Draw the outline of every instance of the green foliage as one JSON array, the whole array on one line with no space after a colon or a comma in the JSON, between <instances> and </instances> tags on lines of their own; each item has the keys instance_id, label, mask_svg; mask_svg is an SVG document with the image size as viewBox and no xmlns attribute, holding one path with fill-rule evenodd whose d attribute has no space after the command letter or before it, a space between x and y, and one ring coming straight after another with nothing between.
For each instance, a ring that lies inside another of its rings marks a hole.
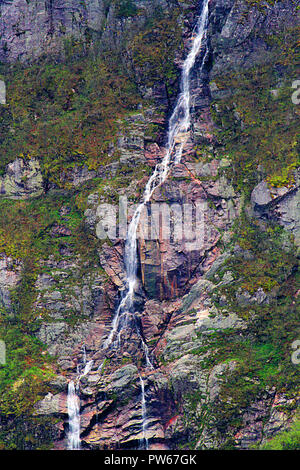
<instances>
[{"instance_id":1,"label":"green foliage","mask_svg":"<svg viewBox=\"0 0 300 470\"><path fill-rule=\"evenodd\" d=\"M217 364L229 361L234 361L235 365L231 373L227 372L218 395L218 399L213 405L212 413L215 425L220 435L227 435L227 444L234 447L233 435L241 428L243 414L256 400L263 399L266 389L281 391L288 397L294 398L299 388L299 372L296 365L292 363L291 358L292 350L291 345L300 335L298 315L299 309L299 302L297 298L297 287L299 280L299 276L293 275L283 282L275 298L265 305L252 305L247 309L252 313L248 317L247 328L243 330L226 330L215 333L206 339L204 345L210 353L205 362L205 367L210 368ZM232 304L233 311L239 311L239 306Z\"/></svg>"},{"instance_id":2,"label":"green foliage","mask_svg":"<svg viewBox=\"0 0 300 470\"><path fill-rule=\"evenodd\" d=\"M177 85L178 71L174 63L175 53L179 50L182 43L181 31L179 17L179 12L175 11L169 16L155 22L155 25L150 24L149 28L137 35L132 42L131 49L136 76L136 80L144 86L152 86L160 82L164 82L168 96L172 96L173 92L177 92Z\"/></svg>"},{"instance_id":3,"label":"green foliage","mask_svg":"<svg viewBox=\"0 0 300 470\"><path fill-rule=\"evenodd\" d=\"M299 276L297 269L297 259L293 251L293 246L283 229L269 222L263 223L251 218L243 212L233 228L233 244L238 244L243 251L238 251L226 261L217 274L219 281L223 273L230 271L233 276L233 282L222 285L214 290L215 299L225 295L226 301L224 315L229 311L234 312L243 318L246 328L239 330L232 329L215 332L202 340L201 348L193 352L203 357L202 368L209 369L218 364L234 360L234 366L231 372L227 371L221 384L217 400L212 404L207 416L211 426L216 428L220 438L225 436L224 449L234 448L236 444L235 436L243 425L243 414L258 400L264 400L267 389L283 393L289 398L294 399L299 389L299 371L297 366L291 362L292 344L300 336L299 321L299 298L298 294ZM238 301L237 292L246 290L252 295L260 288L269 294L269 301L264 303L242 303ZM286 447L296 445L297 438L292 432L290 440L287 434ZM279 438L278 446L285 445Z\"/></svg>"},{"instance_id":4,"label":"green foliage","mask_svg":"<svg viewBox=\"0 0 300 470\"><path fill-rule=\"evenodd\" d=\"M18 65L5 70L5 79L8 85L7 90L8 104L0 109L0 126L1 131L0 150L2 155L0 171L4 171L6 164L18 156L37 157L41 163L42 169L45 176L59 184L65 171L75 165L87 164L89 168L95 168L108 162L108 147L117 132L117 119L135 107L138 101L138 95L134 84L124 73L117 58L111 55L106 59L87 57L61 64L43 62L29 67Z\"/></svg>"},{"instance_id":5,"label":"green foliage","mask_svg":"<svg viewBox=\"0 0 300 470\"><path fill-rule=\"evenodd\" d=\"M49 450L52 446L52 441L55 434L54 425L55 424L54 419L50 419L49 417L40 417L24 415L19 416L19 417L0 419L0 450Z\"/></svg>"},{"instance_id":6,"label":"green foliage","mask_svg":"<svg viewBox=\"0 0 300 470\"><path fill-rule=\"evenodd\" d=\"M279 434L270 440L260 447L261 450L300 450L300 420L298 417L290 428L290 429L286 431Z\"/></svg>"},{"instance_id":7,"label":"green foliage","mask_svg":"<svg viewBox=\"0 0 300 470\"><path fill-rule=\"evenodd\" d=\"M226 264L226 268L232 272L236 281L232 286L226 286L222 289L225 294L233 300L236 292L239 288L253 294L261 287L266 293L282 284L288 277L293 269L297 264L297 260L293 251L291 239L289 245L283 250L283 245L285 244L286 236L283 229L275 223L264 224L256 219L252 219L242 212L241 217L235 222L233 242L238 244L242 250L247 250L248 256L242 253L231 258Z\"/></svg>"},{"instance_id":8,"label":"green foliage","mask_svg":"<svg viewBox=\"0 0 300 470\"><path fill-rule=\"evenodd\" d=\"M8 104L0 108L0 150L2 154L0 172L4 171L6 164L18 156L25 158L37 157L41 164L44 178L63 186L64 174L76 165L86 164L91 170L116 159L118 155L108 156L108 148L114 140L122 117L134 110L140 98L135 84L121 65L119 58L111 52L107 57L83 57L84 46L72 39L65 42L66 63L43 61L29 66L21 65L4 68L3 77L8 85ZM34 404L49 390L48 381L51 374L51 361L42 345L33 336L47 312L36 311L34 304L36 297L35 285L37 277L43 270L43 262L51 256L58 261L64 258L63 252L65 248L75 256L80 256L83 274L85 270L100 269L97 252L100 242L91 235L84 223L83 213L87 195L95 190L108 200L115 200L120 187L129 184L133 176L144 175L144 168L120 168L118 174L110 182L97 180L82 186L78 191L51 192L37 199L22 201L0 200L0 252L10 256L16 264L22 261L21 280L11 293L12 307L10 313L1 308L0 327L0 336L6 343L8 354L7 363L0 371L1 410L0 419L5 420L18 417L27 423L31 423ZM4 448L39 446L38 442L20 442L21 436L11 434ZM61 225L71 233L67 235L53 235L53 229ZM125 16L133 13L129 2L124 2L123 7L127 11L118 10ZM71 325L79 319L66 312L66 321ZM30 431L26 430L23 439L31 441ZM62 208L68 208L63 214Z\"/></svg>"},{"instance_id":9,"label":"green foliage","mask_svg":"<svg viewBox=\"0 0 300 470\"><path fill-rule=\"evenodd\" d=\"M253 7L254 7L263 8L261 9L267 8L268 5L271 6L275 5L278 1L279 0L245 0L247 4L248 4Z\"/></svg>"},{"instance_id":10,"label":"green foliage","mask_svg":"<svg viewBox=\"0 0 300 470\"><path fill-rule=\"evenodd\" d=\"M37 260L53 255L60 260L60 249L62 245L66 245L84 258L87 255L94 253L96 240L91 235L84 225L82 208L78 207L80 192L70 191L59 192L49 193L36 199L15 201L2 199L0 203L0 252L4 252L14 259L22 259L31 264L27 271L32 273L35 269ZM70 231L70 235L53 236L53 230L58 224ZM67 208L67 214L62 213L62 208Z\"/></svg>"},{"instance_id":11,"label":"green foliage","mask_svg":"<svg viewBox=\"0 0 300 470\"><path fill-rule=\"evenodd\" d=\"M258 182L258 167L261 174L267 176L270 183L277 186L288 185L293 182L293 171L299 163L299 131L298 127L299 107L292 104L292 83L297 75L296 66L299 55L299 49L297 43L297 31L293 30L284 32L284 36L279 34L262 38L269 43L270 53L270 60L268 64L245 71L239 71L226 76L218 77L216 81L219 90L228 92L230 96L226 98L216 100L212 107L212 113L219 130L219 138L220 142L232 161L232 166L226 172L238 189L248 194Z\"/></svg>"},{"instance_id":12,"label":"green foliage","mask_svg":"<svg viewBox=\"0 0 300 470\"><path fill-rule=\"evenodd\" d=\"M0 174L4 173L7 164L19 156L26 158L36 157L40 162L45 181L50 180L60 186L66 186L65 175L75 166L87 165L89 169L95 169L119 158L118 154L111 152L111 147L117 135L120 119L135 109L141 98L138 85L148 86L164 81L169 97L176 89L177 70L174 64L175 53L181 44L181 30L178 10L167 17L161 16L158 8L145 15L146 25L142 33L132 31L130 43L126 43L126 36L119 51L110 50L96 57L86 42L70 37L65 39L65 63L48 59L41 59L36 63L29 66L25 65L0 66L0 72L7 85L7 105L0 107ZM119 16L126 17L137 14L136 4L132 0L114 1ZM128 59L132 55L134 71Z\"/></svg>"},{"instance_id":13,"label":"green foliage","mask_svg":"<svg viewBox=\"0 0 300 470\"><path fill-rule=\"evenodd\" d=\"M18 284L11 292L11 300L12 306L9 312L2 308L0 318L0 339L6 342L7 363L0 368L0 419L15 416L23 417L30 421L35 403L49 391L49 379L52 375L52 367L53 359L49 357L43 344L35 338L35 333L45 312L35 310L36 289L35 285L37 277L43 270L43 260L47 260L52 255L57 261L65 258L61 251L66 246L76 256L80 256L82 263L82 274L94 266L97 259L96 252L98 241L91 236L84 224L82 211L76 205L76 193L65 193L48 194L37 199L22 201L0 200L0 253L5 253L13 259L16 265L22 260L21 278ZM59 225L64 226L72 234L65 236L53 236L53 229ZM66 209L65 214L62 208Z\"/></svg>"},{"instance_id":14,"label":"green foliage","mask_svg":"<svg viewBox=\"0 0 300 470\"><path fill-rule=\"evenodd\" d=\"M120 17L128 18L129 17L134 16L137 14L138 10L135 4L132 0L119 0L117 8L117 16Z\"/></svg>"},{"instance_id":15,"label":"green foliage","mask_svg":"<svg viewBox=\"0 0 300 470\"><path fill-rule=\"evenodd\" d=\"M46 390L46 386L47 382L52 375L51 360L42 344L33 336L26 332L26 326L19 322L7 322L2 318L0 322L0 337L5 342L6 348L6 364L0 367L0 417L28 415L32 412L34 404L42 397Z\"/></svg>"}]
</instances>

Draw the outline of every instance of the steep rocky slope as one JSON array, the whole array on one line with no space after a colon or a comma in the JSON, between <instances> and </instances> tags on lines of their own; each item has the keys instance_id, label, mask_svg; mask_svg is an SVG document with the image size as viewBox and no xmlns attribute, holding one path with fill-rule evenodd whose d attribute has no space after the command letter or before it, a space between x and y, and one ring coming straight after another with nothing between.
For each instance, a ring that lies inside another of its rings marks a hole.
<instances>
[{"instance_id":1,"label":"steep rocky slope","mask_svg":"<svg viewBox=\"0 0 300 470\"><path fill-rule=\"evenodd\" d=\"M201 2L157 1L42 2L0 1L0 75L7 83L7 105L1 107L0 246L0 335L6 343L8 362L0 370L1 389L0 440L3 448L68 448L67 384L82 373L87 360L94 360L91 371L80 378L81 446L87 449L140 448L146 436L152 449L262 448L279 433L290 429L280 442L283 449L297 447L298 432L293 427L297 415L299 366L291 361L293 342L299 338L297 267L299 240L299 193L297 123L300 108L291 101L297 61L298 2L210 0L206 55L196 62L191 78L192 104L192 128L185 140L182 162L172 168L166 182L155 191L151 202L175 207L198 206L204 233L194 244L165 236L163 223L158 238L140 237L138 247L141 286L137 316L155 369L147 370L140 335L129 327L117 349L103 350L124 283L124 241L119 234L100 237L103 204L119 204L119 196L126 196L130 204L138 202L151 172L164 153L167 122L178 93L180 66L189 49ZM144 430L140 375L145 383L147 418Z\"/></svg>"}]
</instances>

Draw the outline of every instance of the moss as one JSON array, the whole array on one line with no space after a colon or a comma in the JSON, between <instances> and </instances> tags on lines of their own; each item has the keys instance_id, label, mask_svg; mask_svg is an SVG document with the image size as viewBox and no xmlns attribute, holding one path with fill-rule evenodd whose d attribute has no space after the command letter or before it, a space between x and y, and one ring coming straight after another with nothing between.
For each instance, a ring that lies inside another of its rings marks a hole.
<instances>
[{"instance_id":1,"label":"moss","mask_svg":"<svg viewBox=\"0 0 300 470\"><path fill-rule=\"evenodd\" d=\"M138 9L135 4L132 0L119 0L117 3L117 16L120 17L127 18L133 16L134 16L138 13Z\"/></svg>"},{"instance_id":2,"label":"moss","mask_svg":"<svg viewBox=\"0 0 300 470\"><path fill-rule=\"evenodd\" d=\"M251 306L254 315L247 320L247 328L243 330L224 330L215 333L203 340L203 346L199 352L201 356L206 353L202 368L209 369L218 364L231 360L235 360L235 367L231 372L227 372L221 385L217 400L213 405L214 426L221 440L226 436L225 448L235 447L234 436L243 425L243 415L256 400L263 399L266 389L273 389L285 393L287 397L295 398L299 387L299 379L297 367L291 362L291 345L299 336L299 325L297 317L298 306L295 301L297 289L297 280L294 276L283 283L277 296L269 305Z\"/></svg>"},{"instance_id":3,"label":"moss","mask_svg":"<svg viewBox=\"0 0 300 470\"><path fill-rule=\"evenodd\" d=\"M179 10L172 13L169 17L165 17L161 21L155 22L155 27L151 26L141 33L132 41L131 50L134 65L136 72L136 80L144 86L151 87L156 84L163 83L168 97L171 98L173 94L177 94L178 78L179 73L174 63L175 55L180 49L182 42L182 35L179 17Z\"/></svg>"},{"instance_id":4,"label":"moss","mask_svg":"<svg viewBox=\"0 0 300 470\"><path fill-rule=\"evenodd\" d=\"M36 157L40 162L46 185L48 180L62 187L68 187L66 176L71 168L85 165L91 170L118 159L119 155L115 152L111 152L111 145L116 139L120 119L135 110L142 98L137 87L142 83L147 86L154 83L164 82L169 98L176 91L178 72L174 64L175 54L181 43L181 29L178 11L159 17L157 9L146 15L148 22L141 34L138 30L130 33L130 44L125 37L120 50L98 55L85 43L73 38L66 39L64 64L54 59L40 59L37 63L30 65L0 65L0 72L7 85L7 105L0 107L0 151L2 156L0 164L0 174L4 172L6 164L22 155L26 158ZM132 16L137 11L134 2L124 0L116 2L120 17ZM134 70L123 57L132 56ZM153 139L157 134L154 128L150 130Z\"/></svg>"},{"instance_id":5,"label":"moss","mask_svg":"<svg viewBox=\"0 0 300 470\"><path fill-rule=\"evenodd\" d=\"M0 402L1 416L20 416L25 413L28 419L32 415L34 403L43 397L49 389L48 380L52 373L52 366L53 360L49 357L43 344L35 338L35 334L40 324L41 317L47 318L47 312L42 312L33 306L37 296L36 287L37 276L42 273L44 269L43 264L52 256L58 261L64 259L61 249L62 245L72 252L72 256L81 258L81 267L76 275L81 279L94 268L98 258L97 252L98 242L88 231L83 222L83 214L76 204L76 194L67 192L59 194L49 194L33 200L19 201L0 200L0 239L1 253L5 253L17 262L21 261L20 281L10 294L12 306L9 312L2 308L0 319L0 339L5 341L7 353L7 362L0 370L0 383L1 397ZM71 235L65 236L53 236L53 228L57 225L62 225L70 231ZM65 311L66 321L72 324L75 320L71 312ZM78 279L67 279L69 289L73 282L78 284ZM59 277L59 289L64 290ZM83 320L83 317L76 316L76 321ZM98 262L97 270L99 275L101 270ZM65 208L69 209L65 213L60 209Z\"/></svg>"},{"instance_id":6,"label":"moss","mask_svg":"<svg viewBox=\"0 0 300 470\"><path fill-rule=\"evenodd\" d=\"M284 249L286 235L283 229L275 223L264 224L257 220L249 218L244 211L241 216L235 223L232 244L236 244L248 253L245 257L243 251L238 255L231 257L226 263L223 270L230 270L233 274L235 282L225 286L220 289L221 293L227 296L228 300L234 303L236 309L236 294L238 290L246 291L252 295L260 289L267 293L277 288L287 280L293 270L297 265L297 260L293 250L292 237L290 237L290 244Z\"/></svg>"},{"instance_id":7,"label":"moss","mask_svg":"<svg viewBox=\"0 0 300 470\"><path fill-rule=\"evenodd\" d=\"M40 161L44 177L63 186L63 174L76 165L86 164L91 170L109 162L108 147L117 131L117 119L123 116L138 103L139 97L135 85L124 72L114 56L110 55L105 63L105 59L88 57L62 64L43 62L28 67L17 65L5 70L5 79L8 84L7 97L7 106L1 107L0 114L0 125L1 129L0 150L5 157L1 159L0 171L4 171L6 163L21 155L27 157L36 156Z\"/></svg>"},{"instance_id":8,"label":"moss","mask_svg":"<svg viewBox=\"0 0 300 470\"><path fill-rule=\"evenodd\" d=\"M52 442L55 435L55 419L47 417L30 417L27 415L23 415L12 420L8 418L2 419L0 417L0 450L50 450L52 447Z\"/></svg>"},{"instance_id":9,"label":"moss","mask_svg":"<svg viewBox=\"0 0 300 470\"><path fill-rule=\"evenodd\" d=\"M300 450L300 420L298 416L291 426L289 430L280 433L276 436L266 442L266 443L259 447L261 451L262 450Z\"/></svg>"},{"instance_id":10,"label":"moss","mask_svg":"<svg viewBox=\"0 0 300 470\"><path fill-rule=\"evenodd\" d=\"M294 105L291 98L292 92L292 83L297 75L296 66L299 55L299 48L296 41L297 31L293 29L285 32L286 36L277 33L260 39L268 42L270 58L267 64L258 66L248 70L238 71L215 79L219 89L228 91L229 97L221 99L216 99L212 105L212 111L213 117L219 129L219 142L222 146L222 155L224 150L232 162L226 173L237 189L248 195L259 180L260 174L267 176L270 183L277 186L291 184L293 180L293 171L299 163L299 135L297 122L299 118L299 107Z\"/></svg>"},{"instance_id":11,"label":"moss","mask_svg":"<svg viewBox=\"0 0 300 470\"><path fill-rule=\"evenodd\" d=\"M0 405L0 417L30 415L33 411L34 404L41 398L47 389L47 384L49 379L53 374L51 363L52 361L41 342L28 332L28 328L24 322L12 322L8 323L1 319L0 324L0 335L6 346L6 364L0 367L0 388L1 392Z\"/></svg>"},{"instance_id":12,"label":"moss","mask_svg":"<svg viewBox=\"0 0 300 470\"><path fill-rule=\"evenodd\" d=\"M234 279L230 284L218 286L214 290L213 297L218 298L222 295L226 297L226 309L236 313L244 319L245 327L241 330L232 329L215 332L208 336L201 336L201 346L194 349L193 353L203 358L200 369L208 371L218 364L234 360L235 366L231 372L227 372L221 385L217 400L212 405L210 426L217 430L217 435L224 449L236 448L235 434L243 427L243 416L257 400L264 399L266 390L275 389L290 398L294 398L300 385L297 367L291 362L292 344L300 335L298 318L299 304L297 297L297 288L299 281L299 274L297 270L297 260L294 254L292 241L286 243L287 237L283 229L271 223L261 223L243 213L235 223L232 243L245 250L227 259L218 271L218 281L222 280L222 275L230 269ZM242 305L237 301L237 292L242 289L254 294L258 288L271 293L268 302L262 304L254 303Z\"/></svg>"}]
</instances>

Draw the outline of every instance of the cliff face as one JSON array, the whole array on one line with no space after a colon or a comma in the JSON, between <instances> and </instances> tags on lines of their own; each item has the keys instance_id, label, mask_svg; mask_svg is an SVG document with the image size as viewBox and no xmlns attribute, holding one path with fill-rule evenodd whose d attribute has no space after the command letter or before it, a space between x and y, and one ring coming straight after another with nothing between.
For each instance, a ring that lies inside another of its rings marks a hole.
<instances>
[{"instance_id":1,"label":"cliff face","mask_svg":"<svg viewBox=\"0 0 300 470\"><path fill-rule=\"evenodd\" d=\"M73 39L82 41L87 48L95 45L101 48L107 47L111 48L120 47L121 42L130 38L134 29L143 27L148 19L158 9L166 14L179 3L175 1L152 0L140 1L107 1L103 0L87 1L72 1L51 0L43 1L37 0L28 2L24 0L18 1L5 0L0 2L1 21L0 25L1 43L1 60L9 62L22 61L31 61L47 54L54 54L58 56L63 56L64 50L64 42Z\"/></svg>"},{"instance_id":2,"label":"cliff face","mask_svg":"<svg viewBox=\"0 0 300 470\"><path fill-rule=\"evenodd\" d=\"M152 204L195 208L203 231L194 243L164 235L166 227L162 221L157 239L141 236L138 245L140 288L136 314L155 369L145 369L143 345L139 332L129 326L117 349L103 351L124 284L124 241L118 234L100 238L104 204L118 204L120 195L138 203L150 174L164 153L167 121L177 96L180 67L190 47L200 2L146 1L27 2L0 1L0 47L1 73L8 84L8 105L1 109L1 150L3 157L0 181L0 290L1 334L7 345L9 365L1 369L1 443L3 447L39 448L50 444L59 449L68 448L67 384L81 373L79 388L81 407L81 445L89 449L137 448L146 436L150 448L178 449L237 448L263 447L269 439L290 428L297 413L297 365L291 361L292 344L297 338L297 248L299 244L299 179L297 171L297 106L292 101L292 83L296 78L297 2L210 1L206 54L197 61L191 75L192 130L181 138L184 148L182 162L172 168L166 182L154 191ZM142 405L141 374L145 385L147 418L145 431ZM87 360L94 360L90 373L82 374ZM23 424L19 432L13 430L19 419Z\"/></svg>"}]
</instances>

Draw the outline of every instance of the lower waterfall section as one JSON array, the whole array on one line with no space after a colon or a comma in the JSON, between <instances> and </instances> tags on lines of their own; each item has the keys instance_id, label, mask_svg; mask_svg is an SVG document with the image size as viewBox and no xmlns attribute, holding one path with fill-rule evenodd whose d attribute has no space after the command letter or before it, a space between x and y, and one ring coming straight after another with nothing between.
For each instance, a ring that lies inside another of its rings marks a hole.
<instances>
[{"instance_id":1,"label":"lower waterfall section","mask_svg":"<svg viewBox=\"0 0 300 470\"><path fill-rule=\"evenodd\" d=\"M140 382L141 388L141 395L142 415L142 423L143 439L141 443L141 448L147 450L148 450L149 446L148 441L146 434L147 426L147 412L146 403L145 386L144 381L141 375L139 375Z\"/></svg>"},{"instance_id":2,"label":"lower waterfall section","mask_svg":"<svg viewBox=\"0 0 300 470\"><path fill-rule=\"evenodd\" d=\"M68 437L68 450L80 450L81 446L80 433L80 403L79 390L80 382L81 378L88 374L91 370L93 366L94 362L93 360L87 361L86 350L84 345L83 348L83 364L84 368L82 373L80 373L80 369L77 365L77 375L76 382L70 381L68 385L68 394L67 399L68 419L69 426Z\"/></svg>"},{"instance_id":3,"label":"lower waterfall section","mask_svg":"<svg viewBox=\"0 0 300 470\"><path fill-rule=\"evenodd\" d=\"M68 394L67 403L69 424L68 441L68 450L80 450L80 400L75 388L75 385L73 381L70 381L68 385Z\"/></svg>"}]
</instances>

